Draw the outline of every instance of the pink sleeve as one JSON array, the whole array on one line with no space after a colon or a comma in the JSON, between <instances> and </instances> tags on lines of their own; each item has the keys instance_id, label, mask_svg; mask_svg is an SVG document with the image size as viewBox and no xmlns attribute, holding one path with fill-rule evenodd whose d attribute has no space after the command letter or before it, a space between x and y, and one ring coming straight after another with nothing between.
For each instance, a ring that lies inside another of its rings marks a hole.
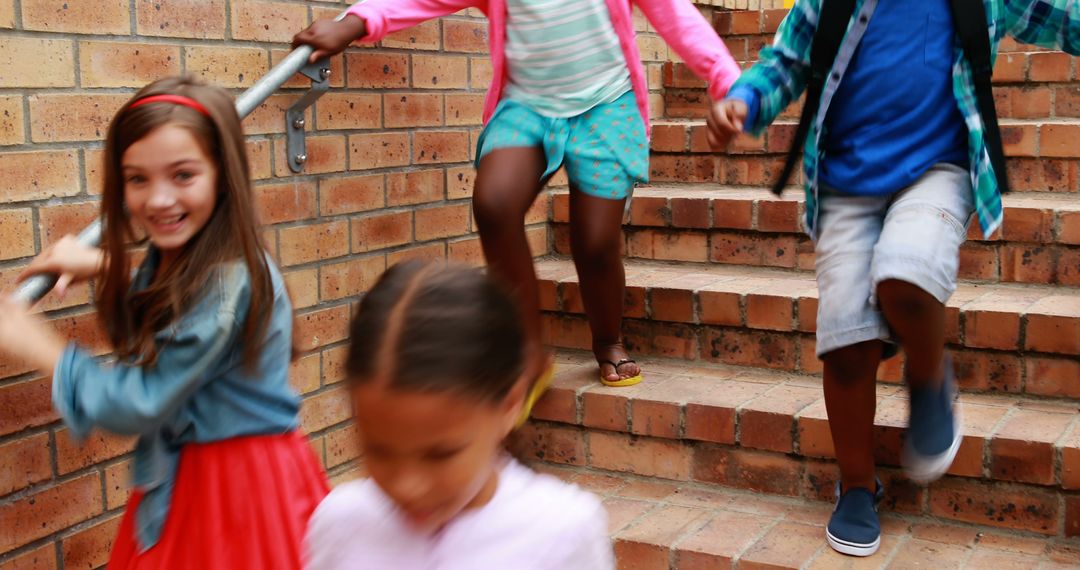
<instances>
[{"instance_id":1,"label":"pink sleeve","mask_svg":"<svg viewBox=\"0 0 1080 570\"><path fill-rule=\"evenodd\" d=\"M709 94L715 100L722 100L741 73L741 69L715 31L689 0L635 0L639 7L661 36L689 66L695 74L709 83Z\"/></svg>"},{"instance_id":2,"label":"pink sleeve","mask_svg":"<svg viewBox=\"0 0 1080 570\"><path fill-rule=\"evenodd\" d=\"M487 0L370 0L358 2L348 9L347 13L364 18L368 34L359 41L366 42L378 42L388 34L420 24L428 20L452 14L465 9L473 7L486 11Z\"/></svg>"}]
</instances>

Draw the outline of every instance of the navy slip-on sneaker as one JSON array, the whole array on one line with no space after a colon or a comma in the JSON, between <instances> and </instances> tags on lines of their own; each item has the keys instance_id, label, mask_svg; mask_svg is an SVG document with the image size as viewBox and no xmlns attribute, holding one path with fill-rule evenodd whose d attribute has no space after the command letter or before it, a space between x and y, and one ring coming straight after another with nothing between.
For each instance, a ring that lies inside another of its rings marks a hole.
<instances>
[{"instance_id":1,"label":"navy slip-on sneaker","mask_svg":"<svg viewBox=\"0 0 1080 570\"><path fill-rule=\"evenodd\" d=\"M947 354L944 364L944 376L939 389L910 389L909 424L903 454L903 464L906 475L915 482L928 483L937 480L948 470L956 456L963 438L959 409L955 402L957 394L955 375L951 358Z\"/></svg>"},{"instance_id":2,"label":"navy slip-on sneaker","mask_svg":"<svg viewBox=\"0 0 1080 570\"><path fill-rule=\"evenodd\" d=\"M837 481L836 488L837 503L826 529L826 536L829 546L842 554L863 557L876 553L880 546L881 531L877 508L884 491L881 481L877 481L875 492L865 488L852 488L841 495L841 485Z\"/></svg>"}]
</instances>

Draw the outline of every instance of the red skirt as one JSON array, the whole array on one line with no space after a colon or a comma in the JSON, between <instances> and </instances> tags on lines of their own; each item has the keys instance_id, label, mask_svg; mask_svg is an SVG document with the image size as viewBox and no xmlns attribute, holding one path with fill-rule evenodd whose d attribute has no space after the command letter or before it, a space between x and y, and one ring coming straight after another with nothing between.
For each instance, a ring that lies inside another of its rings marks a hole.
<instances>
[{"instance_id":1,"label":"red skirt","mask_svg":"<svg viewBox=\"0 0 1080 570\"><path fill-rule=\"evenodd\" d=\"M303 564L305 535L308 519L329 490L327 479L305 436L297 432L283 435L240 437L207 444L188 444L182 449L170 509L158 543L141 555L135 536L134 513L141 498L139 491L132 492L108 565L109 570L234 570L243 569L300 570Z\"/></svg>"}]
</instances>

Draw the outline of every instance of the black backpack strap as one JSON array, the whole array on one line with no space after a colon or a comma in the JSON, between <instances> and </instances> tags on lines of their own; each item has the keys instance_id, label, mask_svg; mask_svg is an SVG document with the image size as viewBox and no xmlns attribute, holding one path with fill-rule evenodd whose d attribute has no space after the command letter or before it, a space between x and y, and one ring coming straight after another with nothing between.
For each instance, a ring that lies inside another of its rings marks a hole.
<instances>
[{"instance_id":1,"label":"black backpack strap","mask_svg":"<svg viewBox=\"0 0 1080 570\"><path fill-rule=\"evenodd\" d=\"M855 9L855 0L823 0L818 25L813 38L810 57L812 74L807 87L805 100L791 148L788 152L782 172L774 184L772 190L776 195L780 195L791 176L797 163L810 129L811 124L819 107L827 78L835 60Z\"/></svg>"},{"instance_id":2,"label":"black backpack strap","mask_svg":"<svg viewBox=\"0 0 1080 570\"><path fill-rule=\"evenodd\" d=\"M991 49L986 12L983 0L950 0L955 29L962 46L964 54L972 68L977 106L985 127L984 138L1001 194L1008 192L1008 181L1006 173L1006 163L992 88L991 76L993 71L990 59Z\"/></svg>"}]
</instances>

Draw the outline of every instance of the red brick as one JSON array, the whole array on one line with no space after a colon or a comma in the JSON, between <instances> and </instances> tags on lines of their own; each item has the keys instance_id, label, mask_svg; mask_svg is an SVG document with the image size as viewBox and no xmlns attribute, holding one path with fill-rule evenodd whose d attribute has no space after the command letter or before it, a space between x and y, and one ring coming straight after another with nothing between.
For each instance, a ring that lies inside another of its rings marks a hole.
<instances>
[{"instance_id":1,"label":"red brick","mask_svg":"<svg viewBox=\"0 0 1080 570\"><path fill-rule=\"evenodd\" d=\"M773 522L771 518L758 515L725 511L717 511L715 516L708 524L685 539L679 542L675 554L675 563L680 570L704 570L713 568L732 567L739 555L756 541Z\"/></svg>"},{"instance_id":2,"label":"red brick","mask_svg":"<svg viewBox=\"0 0 1080 570\"><path fill-rule=\"evenodd\" d=\"M616 434L596 431L589 433L590 466L611 471L628 472L643 476L680 480L688 480L691 470L691 462L690 449L676 442Z\"/></svg>"},{"instance_id":3,"label":"red brick","mask_svg":"<svg viewBox=\"0 0 1080 570\"><path fill-rule=\"evenodd\" d=\"M79 45L79 69L82 87L140 87L162 76L178 75L180 70L180 48L173 46L140 43L83 41Z\"/></svg>"},{"instance_id":4,"label":"red brick","mask_svg":"<svg viewBox=\"0 0 1080 570\"><path fill-rule=\"evenodd\" d=\"M467 131L421 131L413 134L413 156L416 164L426 164L464 162L469 159L469 137Z\"/></svg>"},{"instance_id":5,"label":"red brick","mask_svg":"<svg viewBox=\"0 0 1080 570\"><path fill-rule=\"evenodd\" d=\"M58 95L38 95L29 97L31 121L31 138L35 142L80 141L95 141L104 139L109 124L117 110L129 99L128 95L111 94L107 95Z\"/></svg>"},{"instance_id":6,"label":"red brick","mask_svg":"<svg viewBox=\"0 0 1080 570\"><path fill-rule=\"evenodd\" d=\"M328 468L336 467L360 457L360 445L358 429L352 425L332 431L326 435L326 463Z\"/></svg>"},{"instance_id":7,"label":"red brick","mask_svg":"<svg viewBox=\"0 0 1080 570\"><path fill-rule=\"evenodd\" d=\"M52 474L49 438L48 433L40 433L32 436L14 440L0 446L0 496L4 496L50 478Z\"/></svg>"},{"instance_id":8,"label":"red brick","mask_svg":"<svg viewBox=\"0 0 1080 570\"><path fill-rule=\"evenodd\" d=\"M964 279L991 281L996 281L999 274L998 246L994 245L988 245L970 242L963 245L960 250L959 267L959 276Z\"/></svg>"},{"instance_id":9,"label":"red brick","mask_svg":"<svg viewBox=\"0 0 1080 570\"><path fill-rule=\"evenodd\" d=\"M352 252L359 253L407 244L412 241L413 212L409 211L377 214L352 220Z\"/></svg>"},{"instance_id":10,"label":"red brick","mask_svg":"<svg viewBox=\"0 0 1080 570\"><path fill-rule=\"evenodd\" d=\"M740 446L789 453L794 450L792 435L795 415L822 396L820 389L795 386L777 386L760 397L742 405L739 415Z\"/></svg>"},{"instance_id":11,"label":"red brick","mask_svg":"<svg viewBox=\"0 0 1080 570\"><path fill-rule=\"evenodd\" d=\"M171 0L164 2L157 0L137 0L136 5L136 28L139 35L170 37L223 39L226 26L226 0ZM216 46L215 49L229 49ZM188 64L190 69L190 58Z\"/></svg>"},{"instance_id":12,"label":"red brick","mask_svg":"<svg viewBox=\"0 0 1080 570\"><path fill-rule=\"evenodd\" d=\"M650 289L650 297L653 319L686 323L694 322L693 291L685 289L659 287Z\"/></svg>"},{"instance_id":13,"label":"red brick","mask_svg":"<svg viewBox=\"0 0 1080 570\"><path fill-rule=\"evenodd\" d=\"M1022 388L1022 368L1020 360L1015 354L980 351L955 351L953 354L958 382L965 389L984 391L994 391L1008 393L1019 393Z\"/></svg>"},{"instance_id":14,"label":"red brick","mask_svg":"<svg viewBox=\"0 0 1080 570\"><path fill-rule=\"evenodd\" d=\"M600 388L585 391L581 396L582 408L582 424L587 427L614 431L629 432L629 398L640 392L641 388L633 388L629 390Z\"/></svg>"},{"instance_id":15,"label":"red brick","mask_svg":"<svg viewBox=\"0 0 1080 570\"><path fill-rule=\"evenodd\" d=\"M483 22L466 20L444 19L442 23L442 35L444 49L449 52L484 53L488 52L487 25Z\"/></svg>"},{"instance_id":16,"label":"red brick","mask_svg":"<svg viewBox=\"0 0 1080 570\"><path fill-rule=\"evenodd\" d=\"M439 21L432 20L388 35L381 43L382 47L395 48L401 48L413 50L436 50L440 48Z\"/></svg>"},{"instance_id":17,"label":"red brick","mask_svg":"<svg viewBox=\"0 0 1080 570\"><path fill-rule=\"evenodd\" d=\"M584 465L586 461L586 450L583 432L573 428L550 425L538 425L529 423L511 434L511 446L516 456L539 460L549 463L568 465Z\"/></svg>"},{"instance_id":18,"label":"red brick","mask_svg":"<svg viewBox=\"0 0 1080 570\"><path fill-rule=\"evenodd\" d=\"M106 510L112 510L123 507L126 504L129 497L132 484L133 460L129 459L111 465L105 468L105 476Z\"/></svg>"},{"instance_id":19,"label":"red brick","mask_svg":"<svg viewBox=\"0 0 1080 570\"><path fill-rule=\"evenodd\" d=\"M48 247L64 236L70 234L76 234L93 221L100 213L100 203L94 202L69 203L53 206L43 206L38 208L39 230L42 243L42 247Z\"/></svg>"},{"instance_id":20,"label":"red brick","mask_svg":"<svg viewBox=\"0 0 1080 570\"><path fill-rule=\"evenodd\" d=\"M6 435L20 431L27 428L45 425L54 422L59 416L52 406L51 399L51 379L43 378L8 384L0 387L0 435Z\"/></svg>"},{"instance_id":21,"label":"red brick","mask_svg":"<svg viewBox=\"0 0 1080 570\"><path fill-rule=\"evenodd\" d=\"M403 88L409 85L409 70L408 55L362 52L350 52L345 55L348 72L347 84L349 88Z\"/></svg>"},{"instance_id":22,"label":"red brick","mask_svg":"<svg viewBox=\"0 0 1080 570\"><path fill-rule=\"evenodd\" d=\"M383 95L384 119L386 128L427 127L442 126L444 121L443 110L444 104L443 95L430 93L394 93Z\"/></svg>"},{"instance_id":23,"label":"red brick","mask_svg":"<svg viewBox=\"0 0 1080 570\"><path fill-rule=\"evenodd\" d=\"M367 93L329 93L321 98L317 104L316 116L318 128L322 130L333 130L346 129L350 130L369 129L376 129L382 127L382 99L380 95Z\"/></svg>"},{"instance_id":24,"label":"red brick","mask_svg":"<svg viewBox=\"0 0 1080 570\"><path fill-rule=\"evenodd\" d=\"M463 56L431 55L413 54L412 59L412 87L420 89L463 89L467 87L468 79L468 58Z\"/></svg>"},{"instance_id":25,"label":"red brick","mask_svg":"<svg viewBox=\"0 0 1080 570\"><path fill-rule=\"evenodd\" d=\"M314 185L309 182L292 181L280 184L264 185L255 187L256 208L261 224L274 224L311 218L315 216L316 208L316 194Z\"/></svg>"},{"instance_id":26,"label":"red brick","mask_svg":"<svg viewBox=\"0 0 1080 570\"><path fill-rule=\"evenodd\" d=\"M1030 54L1029 75L1029 80L1033 82L1068 82L1071 77L1072 57L1066 53L1056 52L1039 52Z\"/></svg>"},{"instance_id":27,"label":"red brick","mask_svg":"<svg viewBox=\"0 0 1080 570\"><path fill-rule=\"evenodd\" d=\"M1075 143L1080 133L1080 125L1066 124L1045 124L1041 126L1040 157L1059 157L1074 158L1080 155L1080 151Z\"/></svg>"},{"instance_id":28,"label":"red brick","mask_svg":"<svg viewBox=\"0 0 1080 570\"><path fill-rule=\"evenodd\" d=\"M992 348L1006 350L1019 348L1020 330L1020 313L1037 299L1031 296L1023 297L1006 296L996 293L990 293L964 307L965 319L965 343L967 347Z\"/></svg>"},{"instance_id":29,"label":"red brick","mask_svg":"<svg viewBox=\"0 0 1080 570\"><path fill-rule=\"evenodd\" d=\"M112 435L104 432L96 431L91 433L86 439L77 442L72 439L70 433L67 429L57 430L56 439L56 452L58 473L62 475L126 454L134 449L135 438Z\"/></svg>"},{"instance_id":30,"label":"red brick","mask_svg":"<svg viewBox=\"0 0 1080 570\"><path fill-rule=\"evenodd\" d=\"M345 171L347 154L346 137L342 135L310 136L306 139L306 148L307 160L302 167L302 174L315 174ZM287 178L293 174L289 166L287 147L283 138L275 141L276 166L275 173L278 177Z\"/></svg>"},{"instance_id":31,"label":"red brick","mask_svg":"<svg viewBox=\"0 0 1080 570\"><path fill-rule=\"evenodd\" d=\"M470 220L470 204L456 204L451 205L415 210L415 239L419 241L427 241L435 239L460 236L469 232Z\"/></svg>"},{"instance_id":32,"label":"red brick","mask_svg":"<svg viewBox=\"0 0 1080 570\"><path fill-rule=\"evenodd\" d=\"M765 232L773 232L796 233L800 231L801 220L799 203L794 201L774 200L760 200L758 204L758 213L757 230Z\"/></svg>"},{"instance_id":33,"label":"red brick","mask_svg":"<svg viewBox=\"0 0 1080 570\"><path fill-rule=\"evenodd\" d=\"M104 566L107 562L123 516L118 515L63 538L62 545L65 567L80 568L96 568Z\"/></svg>"},{"instance_id":34,"label":"red brick","mask_svg":"<svg viewBox=\"0 0 1080 570\"><path fill-rule=\"evenodd\" d=\"M6 260L35 255L34 234L32 220L32 211L28 209L0 210L0 252L0 260Z\"/></svg>"},{"instance_id":35,"label":"red brick","mask_svg":"<svg viewBox=\"0 0 1080 570\"><path fill-rule=\"evenodd\" d=\"M631 200L630 223L637 226L648 226L663 227L669 225L668 220L669 213L667 205L667 199L662 197L644 196L639 196Z\"/></svg>"},{"instance_id":36,"label":"red brick","mask_svg":"<svg viewBox=\"0 0 1080 570\"><path fill-rule=\"evenodd\" d=\"M7 552L75 524L89 519L103 511L100 476L96 473L91 473L0 505L0 551Z\"/></svg>"},{"instance_id":37,"label":"red brick","mask_svg":"<svg viewBox=\"0 0 1080 570\"><path fill-rule=\"evenodd\" d=\"M991 474L998 480L1025 482L1047 485L1055 482L1054 468L1055 452L1054 444L1066 431L1073 419L1072 414L1055 414L1042 411L1022 410L1013 413L998 430L990 444L991 464Z\"/></svg>"},{"instance_id":38,"label":"red brick","mask_svg":"<svg viewBox=\"0 0 1080 570\"><path fill-rule=\"evenodd\" d=\"M899 568L944 567L956 568L962 565L970 552L968 548L961 546L918 539L914 539L905 543L903 547L899 549L898 554L893 560L894 567Z\"/></svg>"},{"instance_id":39,"label":"red brick","mask_svg":"<svg viewBox=\"0 0 1080 570\"><path fill-rule=\"evenodd\" d=\"M447 93L445 97L445 118L447 126L478 126L482 124L482 118L484 102L484 96L470 93Z\"/></svg>"},{"instance_id":40,"label":"red brick","mask_svg":"<svg viewBox=\"0 0 1080 570\"><path fill-rule=\"evenodd\" d=\"M470 59L470 87L473 89L484 89L488 87L492 81L493 73L490 57L485 56L480 57L474 57Z\"/></svg>"},{"instance_id":41,"label":"red brick","mask_svg":"<svg viewBox=\"0 0 1080 570\"><path fill-rule=\"evenodd\" d=\"M652 126L650 146L651 150L655 152L684 152L687 147L687 130L685 126L681 124L658 124Z\"/></svg>"},{"instance_id":42,"label":"red brick","mask_svg":"<svg viewBox=\"0 0 1080 570\"><path fill-rule=\"evenodd\" d=\"M98 2L71 2L60 0L26 0L22 3L22 27L27 30L65 33L115 35L128 35L131 30L130 24L129 5L128 0L102 0ZM44 64L38 59L37 65Z\"/></svg>"},{"instance_id":43,"label":"red brick","mask_svg":"<svg viewBox=\"0 0 1080 570\"><path fill-rule=\"evenodd\" d=\"M349 224L344 221L333 221L320 224L284 228L280 230L280 256L281 264L287 266L340 257L349 254Z\"/></svg>"},{"instance_id":44,"label":"red brick","mask_svg":"<svg viewBox=\"0 0 1080 570\"><path fill-rule=\"evenodd\" d=\"M710 360L736 365L761 367L786 370L794 370L796 365L796 349L794 337L777 333L711 328L707 330L703 345L703 356Z\"/></svg>"},{"instance_id":45,"label":"red brick","mask_svg":"<svg viewBox=\"0 0 1080 570\"><path fill-rule=\"evenodd\" d=\"M334 300L359 295L366 292L374 285L378 278L386 270L386 259L380 255L373 257L355 259L332 265L326 265L321 268L320 299L325 300Z\"/></svg>"},{"instance_id":46,"label":"red brick","mask_svg":"<svg viewBox=\"0 0 1080 570\"><path fill-rule=\"evenodd\" d=\"M1025 79L1028 61L1026 54L1002 53L996 60L993 72L993 79L995 83L1012 82L1021 82Z\"/></svg>"},{"instance_id":47,"label":"red brick","mask_svg":"<svg viewBox=\"0 0 1080 570\"><path fill-rule=\"evenodd\" d=\"M387 178L387 199L390 206L412 205L438 201L442 200L445 194L443 173L441 169L424 170L390 174Z\"/></svg>"},{"instance_id":48,"label":"red brick","mask_svg":"<svg viewBox=\"0 0 1080 570\"><path fill-rule=\"evenodd\" d=\"M314 433L345 421L350 417L352 404L348 391L343 388L333 388L307 398L302 402L300 412L300 426L306 433Z\"/></svg>"},{"instance_id":49,"label":"red brick","mask_svg":"<svg viewBox=\"0 0 1080 570\"><path fill-rule=\"evenodd\" d=\"M0 146L22 144L25 140L24 118L22 97L17 95L0 97Z\"/></svg>"},{"instance_id":50,"label":"red brick","mask_svg":"<svg viewBox=\"0 0 1080 570\"><path fill-rule=\"evenodd\" d=\"M1033 157L1039 155L1036 148L1038 138L1036 126L1029 124L1007 124L1001 126L1001 133L1004 150L1007 156L1012 156Z\"/></svg>"},{"instance_id":51,"label":"red brick","mask_svg":"<svg viewBox=\"0 0 1080 570\"><path fill-rule=\"evenodd\" d=\"M53 39L23 38L8 37L0 39L0 87L9 88L70 87L75 86L75 66L72 42ZM36 57L25 57L25 54L34 54Z\"/></svg>"},{"instance_id":52,"label":"red brick","mask_svg":"<svg viewBox=\"0 0 1080 570\"><path fill-rule=\"evenodd\" d=\"M966 479L943 479L930 488L930 511L933 515L953 520L1016 530L1023 530L1050 535L1057 535L1059 511L1057 495L1034 488L1014 488Z\"/></svg>"},{"instance_id":53,"label":"red brick","mask_svg":"<svg viewBox=\"0 0 1080 570\"><path fill-rule=\"evenodd\" d=\"M1023 242L1048 243L1052 240L1054 211L1047 209L1025 208L1008 208L1003 226L1003 236L1006 241Z\"/></svg>"},{"instance_id":54,"label":"red brick","mask_svg":"<svg viewBox=\"0 0 1080 570\"><path fill-rule=\"evenodd\" d=\"M470 166L461 166L454 168L446 168L446 200L459 200L467 198L472 198L472 193L473 183L476 179L476 171Z\"/></svg>"},{"instance_id":55,"label":"red brick","mask_svg":"<svg viewBox=\"0 0 1080 570\"><path fill-rule=\"evenodd\" d=\"M233 40L247 40L263 42L288 43L297 32L307 27L308 23L307 8L302 5L261 0L231 0L231 32Z\"/></svg>"},{"instance_id":56,"label":"red brick","mask_svg":"<svg viewBox=\"0 0 1080 570\"><path fill-rule=\"evenodd\" d=\"M1025 360L1025 392L1032 394L1057 397L1080 398L1080 385L1077 381L1080 376L1080 364L1077 360L1028 357Z\"/></svg>"},{"instance_id":57,"label":"red brick","mask_svg":"<svg viewBox=\"0 0 1080 570\"><path fill-rule=\"evenodd\" d=\"M326 216L371 211L385 206L384 185L384 176L380 175L352 176L341 178L325 178L319 181L319 214Z\"/></svg>"},{"instance_id":58,"label":"red brick","mask_svg":"<svg viewBox=\"0 0 1080 570\"><path fill-rule=\"evenodd\" d=\"M670 547L683 537L688 535L707 518L708 511L679 506L664 506L649 513L640 520L614 537L614 549L619 568L629 570L649 570L667 568L670 554Z\"/></svg>"},{"instance_id":59,"label":"red brick","mask_svg":"<svg viewBox=\"0 0 1080 570\"><path fill-rule=\"evenodd\" d=\"M746 295L746 310L747 324L748 328L778 331L793 331L794 311L793 299L788 295L789 291L781 291L774 288L751 292ZM789 284L784 287L789 288Z\"/></svg>"},{"instance_id":60,"label":"red brick","mask_svg":"<svg viewBox=\"0 0 1080 570\"><path fill-rule=\"evenodd\" d=\"M381 133L377 134L369 134L353 135L349 137L350 155L349 165L352 170L364 170L408 165L410 161L409 136L405 133Z\"/></svg>"},{"instance_id":61,"label":"red brick","mask_svg":"<svg viewBox=\"0 0 1080 570\"><path fill-rule=\"evenodd\" d=\"M711 236L711 251L709 259L716 263L775 267L794 268L796 264L797 242L795 236L789 235L772 236L717 233Z\"/></svg>"},{"instance_id":62,"label":"red brick","mask_svg":"<svg viewBox=\"0 0 1080 570\"><path fill-rule=\"evenodd\" d=\"M1038 351L1076 355L1080 354L1080 299L1075 295L1051 295L1040 300L1027 309L1025 344L1025 348Z\"/></svg>"},{"instance_id":63,"label":"red brick","mask_svg":"<svg viewBox=\"0 0 1080 570\"><path fill-rule=\"evenodd\" d=\"M683 228L706 229L711 226L710 215L710 208L707 200L699 199L672 197L671 202L672 226Z\"/></svg>"},{"instance_id":64,"label":"red brick","mask_svg":"<svg viewBox=\"0 0 1080 570\"><path fill-rule=\"evenodd\" d=\"M744 553L740 559L739 567L754 570L769 568L800 568L820 547L822 529L818 526L783 522L774 527L752 547Z\"/></svg>"},{"instance_id":65,"label":"red brick","mask_svg":"<svg viewBox=\"0 0 1080 570\"><path fill-rule=\"evenodd\" d=\"M387 267L392 266L407 260L418 260L426 262L430 262L443 260L447 259L446 246L445 242L436 242L423 245L395 251L387 254Z\"/></svg>"},{"instance_id":66,"label":"red brick","mask_svg":"<svg viewBox=\"0 0 1080 570\"><path fill-rule=\"evenodd\" d=\"M57 568L56 563L56 553L54 544L46 544L46 545L16 557L10 559L4 563L0 563L0 570L54 570Z\"/></svg>"},{"instance_id":67,"label":"red brick","mask_svg":"<svg viewBox=\"0 0 1080 570\"><path fill-rule=\"evenodd\" d=\"M307 351L343 340L347 338L350 313L348 305L338 305L295 316L295 344L300 350Z\"/></svg>"},{"instance_id":68,"label":"red brick","mask_svg":"<svg viewBox=\"0 0 1080 570\"><path fill-rule=\"evenodd\" d=\"M448 258L455 262L477 267L484 266L484 258L479 238L466 238L468 239L457 240L449 242L448 247Z\"/></svg>"}]
</instances>

